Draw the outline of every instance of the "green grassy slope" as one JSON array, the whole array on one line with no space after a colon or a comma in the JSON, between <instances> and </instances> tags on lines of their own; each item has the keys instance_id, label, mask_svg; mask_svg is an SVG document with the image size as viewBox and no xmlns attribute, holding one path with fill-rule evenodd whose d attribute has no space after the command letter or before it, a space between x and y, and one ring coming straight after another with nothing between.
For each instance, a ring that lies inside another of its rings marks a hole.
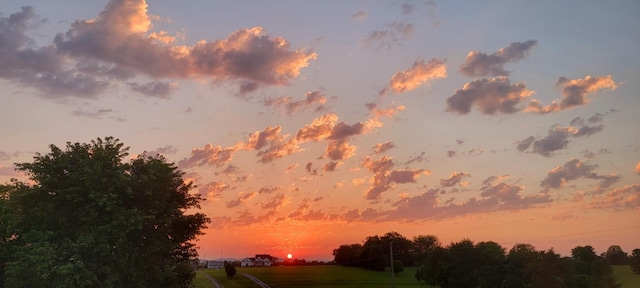
<instances>
[{"instance_id":1,"label":"green grassy slope","mask_svg":"<svg viewBox=\"0 0 640 288\"><path fill-rule=\"evenodd\" d=\"M614 278L618 283L622 284L622 288L636 288L640 287L640 274L636 274L631 270L630 266L622 265L612 265Z\"/></svg>"}]
</instances>

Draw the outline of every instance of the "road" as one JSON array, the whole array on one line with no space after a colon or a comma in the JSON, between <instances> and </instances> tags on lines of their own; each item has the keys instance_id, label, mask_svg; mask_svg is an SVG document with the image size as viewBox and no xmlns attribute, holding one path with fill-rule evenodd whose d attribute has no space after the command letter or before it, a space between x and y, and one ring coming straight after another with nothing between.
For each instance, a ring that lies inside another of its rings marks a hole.
<instances>
[{"instance_id":1,"label":"road","mask_svg":"<svg viewBox=\"0 0 640 288\"><path fill-rule=\"evenodd\" d=\"M270 288L270 286L263 282L259 279L249 274L245 273L239 273L242 275L246 277L254 282L258 285L264 288Z\"/></svg>"},{"instance_id":2,"label":"road","mask_svg":"<svg viewBox=\"0 0 640 288\"><path fill-rule=\"evenodd\" d=\"M215 278L208 274L203 272L198 272L201 273L206 276L205 277L209 279L214 286L216 286L216 288L220 288L222 287L217 281L216 279L215 281Z\"/></svg>"}]
</instances>

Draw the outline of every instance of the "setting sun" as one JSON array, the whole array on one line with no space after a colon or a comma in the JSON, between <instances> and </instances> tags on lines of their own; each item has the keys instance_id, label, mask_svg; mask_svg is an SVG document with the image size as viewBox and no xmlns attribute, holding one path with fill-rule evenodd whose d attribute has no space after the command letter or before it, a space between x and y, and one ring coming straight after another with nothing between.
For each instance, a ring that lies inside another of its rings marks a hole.
<instances>
[{"instance_id":1,"label":"setting sun","mask_svg":"<svg viewBox=\"0 0 640 288\"><path fill-rule=\"evenodd\" d=\"M292 257L292 254L288 253L290 254L287 254L287 258L290 259L292 259L293 255Z\"/></svg>"}]
</instances>

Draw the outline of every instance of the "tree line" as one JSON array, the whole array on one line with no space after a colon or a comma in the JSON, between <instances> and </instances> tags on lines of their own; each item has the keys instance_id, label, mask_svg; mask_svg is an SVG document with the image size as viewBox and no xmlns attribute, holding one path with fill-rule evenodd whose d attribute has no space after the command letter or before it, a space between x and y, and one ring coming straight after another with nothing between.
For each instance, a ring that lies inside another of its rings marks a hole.
<instances>
[{"instance_id":1,"label":"tree line","mask_svg":"<svg viewBox=\"0 0 640 288\"><path fill-rule=\"evenodd\" d=\"M640 249L634 249L630 256L617 245L613 245L605 252L598 255L592 246L578 246L572 249L570 257L563 257L552 249L538 250L532 245L524 243L516 244L509 250L492 241L474 243L469 238L444 246L434 235L419 235L410 240L396 232L390 232L380 236L367 236L363 244L345 244L333 250L334 262L340 265L383 271L390 266L392 252L395 267L399 261L401 266L417 266L415 277L417 281L444 288L451 287L491 287L514 288L518 287L571 288L591 287L595 288L606 287L621 287L613 279L611 265L631 265L633 272L640 274Z\"/></svg>"}]
</instances>

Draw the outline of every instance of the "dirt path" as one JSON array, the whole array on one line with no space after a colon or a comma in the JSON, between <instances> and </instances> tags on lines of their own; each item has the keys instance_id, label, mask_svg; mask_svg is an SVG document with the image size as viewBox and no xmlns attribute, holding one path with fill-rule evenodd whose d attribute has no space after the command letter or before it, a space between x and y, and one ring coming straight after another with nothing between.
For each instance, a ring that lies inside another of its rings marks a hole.
<instances>
[{"instance_id":1,"label":"dirt path","mask_svg":"<svg viewBox=\"0 0 640 288\"><path fill-rule=\"evenodd\" d=\"M219 288L223 287L216 281L214 277L208 274L203 272L198 272L201 273L206 277L206 278L210 280L213 285L217 287L215 288Z\"/></svg>"},{"instance_id":2,"label":"dirt path","mask_svg":"<svg viewBox=\"0 0 640 288\"><path fill-rule=\"evenodd\" d=\"M269 288L271 287L257 278L249 274L245 273L239 273L242 275L246 277L254 282L258 285L264 288Z\"/></svg>"}]
</instances>

